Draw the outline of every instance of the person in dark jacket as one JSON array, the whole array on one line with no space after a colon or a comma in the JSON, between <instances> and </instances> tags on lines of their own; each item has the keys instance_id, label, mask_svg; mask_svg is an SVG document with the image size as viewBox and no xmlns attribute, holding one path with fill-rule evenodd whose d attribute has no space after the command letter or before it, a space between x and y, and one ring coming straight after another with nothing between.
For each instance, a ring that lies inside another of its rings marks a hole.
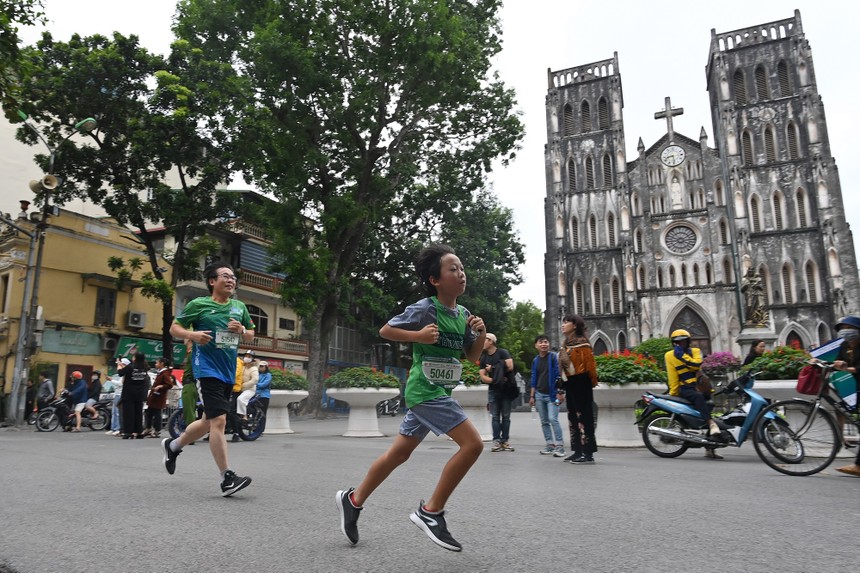
<instances>
[{"instance_id":1,"label":"person in dark jacket","mask_svg":"<svg viewBox=\"0 0 860 573\"><path fill-rule=\"evenodd\" d=\"M86 402L85 409L89 414L91 418L95 420L98 416L98 414L94 407L98 401L102 390L101 375L101 371L95 370L92 374L88 390L88 398Z\"/></svg>"},{"instance_id":2,"label":"person in dark jacket","mask_svg":"<svg viewBox=\"0 0 860 573\"><path fill-rule=\"evenodd\" d=\"M87 385L83 380L83 374L79 371L73 371L66 386L69 393L69 401L73 408L76 420L76 426L70 431L75 432L80 432L81 418L81 413L86 404L88 393Z\"/></svg>"},{"instance_id":3,"label":"person in dark jacket","mask_svg":"<svg viewBox=\"0 0 860 573\"><path fill-rule=\"evenodd\" d=\"M743 361L742 366L746 366L752 362L756 359L762 356L766 349L766 344L764 340L758 339L753 340L748 354Z\"/></svg>"},{"instance_id":4,"label":"person in dark jacket","mask_svg":"<svg viewBox=\"0 0 860 573\"><path fill-rule=\"evenodd\" d=\"M146 421L143 435L155 438L160 437L160 432L162 428L162 415L163 409L167 407L168 397L168 392L174 386L175 381L170 368L170 362L166 357L157 358L155 366L157 371L155 380L147 398Z\"/></svg>"},{"instance_id":5,"label":"person in dark jacket","mask_svg":"<svg viewBox=\"0 0 860 573\"><path fill-rule=\"evenodd\" d=\"M143 422L143 405L146 400L150 384L149 378L148 367L145 356L142 352L136 352L131 363L120 370L118 374L123 378L123 388L121 401L122 407L122 425L123 439L142 438Z\"/></svg>"}]
</instances>

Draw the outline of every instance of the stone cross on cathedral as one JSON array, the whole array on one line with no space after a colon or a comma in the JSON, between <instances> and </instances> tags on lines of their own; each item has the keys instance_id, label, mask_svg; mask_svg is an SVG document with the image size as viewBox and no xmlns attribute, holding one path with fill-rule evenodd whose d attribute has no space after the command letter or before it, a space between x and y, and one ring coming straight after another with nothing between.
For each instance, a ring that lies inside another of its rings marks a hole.
<instances>
[{"instance_id":1,"label":"stone cross on cathedral","mask_svg":"<svg viewBox=\"0 0 860 573\"><path fill-rule=\"evenodd\" d=\"M670 97L665 97L665 109L654 114L655 119L659 119L666 118L669 140L670 143L674 142L674 134L672 117L678 115L682 115L684 112L683 108L672 108L671 106Z\"/></svg>"}]
</instances>

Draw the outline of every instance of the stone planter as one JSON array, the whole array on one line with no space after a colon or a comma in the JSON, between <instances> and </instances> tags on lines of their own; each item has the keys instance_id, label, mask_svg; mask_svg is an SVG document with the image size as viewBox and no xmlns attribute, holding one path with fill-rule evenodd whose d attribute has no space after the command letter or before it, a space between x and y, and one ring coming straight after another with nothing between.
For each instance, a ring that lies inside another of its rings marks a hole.
<instances>
[{"instance_id":1,"label":"stone planter","mask_svg":"<svg viewBox=\"0 0 860 573\"><path fill-rule=\"evenodd\" d=\"M473 386L459 385L453 390L452 397L459 402L461 406L478 431L481 436L482 441L492 441L492 429L489 412L487 411L488 395L488 385Z\"/></svg>"},{"instance_id":2,"label":"stone planter","mask_svg":"<svg viewBox=\"0 0 860 573\"><path fill-rule=\"evenodd\" d=\"M327 388L326 393L329 397L346 402L350 405L347 430L343 437L380 437L384 436L379 429L376 407L378 402L399 396L400 392L399 388Z\"/></svg>"},{"instance_id":3,"label":"stone planter","mask_svg":"<svg viewBox=\"0 0 860 573\"><path fill-rule=\"evenodd\" d=\"M595 436L598 446L607 447L635 447L644 446L638 427L635 423L634 412L634 404L647 391L655 393L663 393L667 391L667 385L658 383L638 385L634 384L619 386L598 386L593 390L594 400L598 406L598 422ZM562 428L566 430L565 423Z\"/></svg>"},{"instance_id":4,"label":"stone planter","mask_svg":"<svg viewBox=\"0 0 860 573\"><path fill-rule=\"evenodd\" d=\"M295 432L291 429L288 404L300 401L308 396L308 391L302 390L271 390L271 395L266 416L266 425L264 434L289 434Z\"/></svg>"},{"instance_id":5,"label":"stone planter","mask_svg":"<svg viewBox=\"0 0 860 573\"><path fill-rule=\"evenodd\" d=\"M635 424L634 411L635 402L647 391L655 393L663 393L667 391L667 386L663 384L652 384L634 385L618 386L599 386L594 389L594 399L598 406L598 421L596 435L598 446L611 447L635 447L644 446L639 429ZM774 400L781 400L797 397L796 380L757 380L752 388L764 397Z\"/></svg>"}]
</instances>

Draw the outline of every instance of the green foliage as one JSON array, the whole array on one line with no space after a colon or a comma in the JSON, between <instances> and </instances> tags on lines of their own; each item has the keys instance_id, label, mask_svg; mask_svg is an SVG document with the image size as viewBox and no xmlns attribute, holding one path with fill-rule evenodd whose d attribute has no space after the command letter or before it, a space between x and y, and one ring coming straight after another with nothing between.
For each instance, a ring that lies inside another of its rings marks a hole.
<instances>
[{"instance_id":1,"label":"green foliage","mask_svg":"<svg viewBox=\"0 0 860 573\"><path fill-rule=\"evenodd\" d=\"M508 350L512 355L516 371L521 373L527 380L531 373L530 369L534 358L537 354L534 344L535 337L544 332L543 313L534 303L528 301L516 303L506 311L507 317L505 329L497 333L501 346Z\"/></svg>"},{"instance_id":2,"label":"green foliage","mask_svg":"<svg viewBox=\"0 0 860 573\"><path fill-rule=\"evenodd\" d=\"M596 357L598 379L601 384L612 385L658 383L667 383L667 377L664 368L660 368L656 360L639 353L626 350L619 353L608 353Z\"/></svg>"},{"instance_id":3,"label":"green foliage","mask_svg":"<svg viewBox=\"0 0 860 573\"><path fill-rule=\"evenodd\" d=\"M511 231L510 214L499 208L488 223L474 207L494 161L508 162L514 155L523 134L512 91L490 70L500 49L499 0L367 0L363 2L276 0L187 0L179 4L175 29L181 40L222 66L235 66L242 89L217 113L234 127L236 156L247 180L278 197L282 205L270 218L275 223L274 252L279 254L275 270L294 279L283 282L282 296L310 328L311 354L322 354L343 308L352 309L380 293L392 293L392 300L366 310L365 322L378 325L392 314L381 307L407 304L420 296L407 279L417 247L429 238L448 241L463 252L472 285L485 285L485 294L470 290L462 302L472 311L497 321L490 328L503 328L505 295L516 279L523 253ZM318 408L324 361L310 362L311 407ZM482 234L482 239L471 242L465 228ZM356 285L359 295L342 304ZM221 80L208 82L217 91Z\"/></svg>"},{"instance_id":4,"label":"green foliage","mask_svg":"<svg viewBox=\"0 0 860 573\"><path fill-rule=\"evenodd\" d=\"M43 5L42 0L0 0L0 103L4 109L6 115L12 122L18 119L17 112L20 105L20 77L26 72L27 62L22 60L20 50L20 39L18 32L18 25L29 26L45 22L46 18L42 11Z\"/></svg>"},{"instance_id":5,"label":"green foliage","mask_svg":"<svg viewBox=\"0 0 860 573\"><path fill-rule=\"evenodd\" d=\"M467 386L476 386L483 383L480 378L478 365L466 359L461 359L461 363L463 364L463 368L461 376L461 382Z\"/></svg>"},{"instance_id":6,"label":"green foliage","mask_svg":"<svg viewBox=\"0 0 860 573\"><path fill-rule=\"evenodd\" d=\"M758 358L740 370L741 374L748 372L760 372L756 379L763 380L786 379L790 380L798 378L799 372L811 357L809 353L801 349L795 349L788 346L778 346L770 351L766 351Z\"/></svg>"},{"instance_id":7,"label":"green foliage","mask_svg":"<svg viewBox=\"0 0 860 573\"><path fill-rule=\"evenodd\" d=\"M172 304L174 289L166 280L155 277L153 273L147 271L142 274L139 280L142 295L151 299L157 300L163 304ZM108 266L116 276L116 285L118 290L122 290L127 285L134 280L134 274L144 266L144 260L138 257L133 257L126 262L122 257L112 256L108 258Z\"/></svg>"},{"instance_id":8,"label":"green foliage","mask_svg":"<svg viewBox=\"0 0 860 573\"><path fill-rule=\"evenodd\" d=\"M665 371L665 353L672 350L673 346L670 338L666 337L661 337L657 338L652 338L641 343L632 349L636 353L642 354L653 358L661 370Z\"/></svg>"},{"instance_id":9,"label":"green foliage","mask_svg":"<svg viewBox=\"0 0 860 573\"><path fill-rule=\"evenodd\" d=\"M305 377L288 370L272 369L270 371L272 375L271 389L276 390L308 390L308 382Z\"/></svg>"},{"instance_id":10,"label":"green foliage","mask_svg":"<svg viewBox=\"0 0 860 573\"><path fill-rule=\"evenodd\" d=\"M379 388L383 387L400 388L400 381L395 376L367 367L355 367L343 370L331 376L325 380L325 387L330 388Z\"/></svg>"}]
</instances>

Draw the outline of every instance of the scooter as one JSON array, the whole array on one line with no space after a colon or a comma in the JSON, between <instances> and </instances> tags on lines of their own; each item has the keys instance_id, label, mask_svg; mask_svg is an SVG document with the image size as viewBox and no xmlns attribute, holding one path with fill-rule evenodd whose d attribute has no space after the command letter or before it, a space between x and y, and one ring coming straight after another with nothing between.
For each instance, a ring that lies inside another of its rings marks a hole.
<instances>
[{"instance_id":1,"label":"scooter","mask_svg":"<svg viewBox=\"0 0 860 573\"><path fill-rule=\"evenodd\" d=\"M715 435L709 435L707 422L688 400L677 396L647 392L642 397L646 406L636 422L640 427L644 444L651 452L660 457L671 458L681 456L689 447L714 449L731 446L740 447L748 438L756 420L770 401L753 390L756 373L743 375L720 388L713 396L731 392L742 398L742 403L732 410L713 419L722 431ZM769 411L765 416L773 423L784 423Z\"/></svg>"},{"instance_id":2,"label":"scooter","mask_svg":"<svg viewBox=\"0 0 860 573\"><path fill-rule=\"evenodd\" d=\"M62 424L64 431L68 431L75 426L76 421L75 416L70 404L68 391L63 390L59 397L39 412L35 422L36 430L44 432L49 432L53 431ZM108 427L111 417L110 400L99 400L94 406L97 415L93 418L85 409L81 414L81 427L87 427L94 431L101 431Z\"/></svg>"}]
</instances>

